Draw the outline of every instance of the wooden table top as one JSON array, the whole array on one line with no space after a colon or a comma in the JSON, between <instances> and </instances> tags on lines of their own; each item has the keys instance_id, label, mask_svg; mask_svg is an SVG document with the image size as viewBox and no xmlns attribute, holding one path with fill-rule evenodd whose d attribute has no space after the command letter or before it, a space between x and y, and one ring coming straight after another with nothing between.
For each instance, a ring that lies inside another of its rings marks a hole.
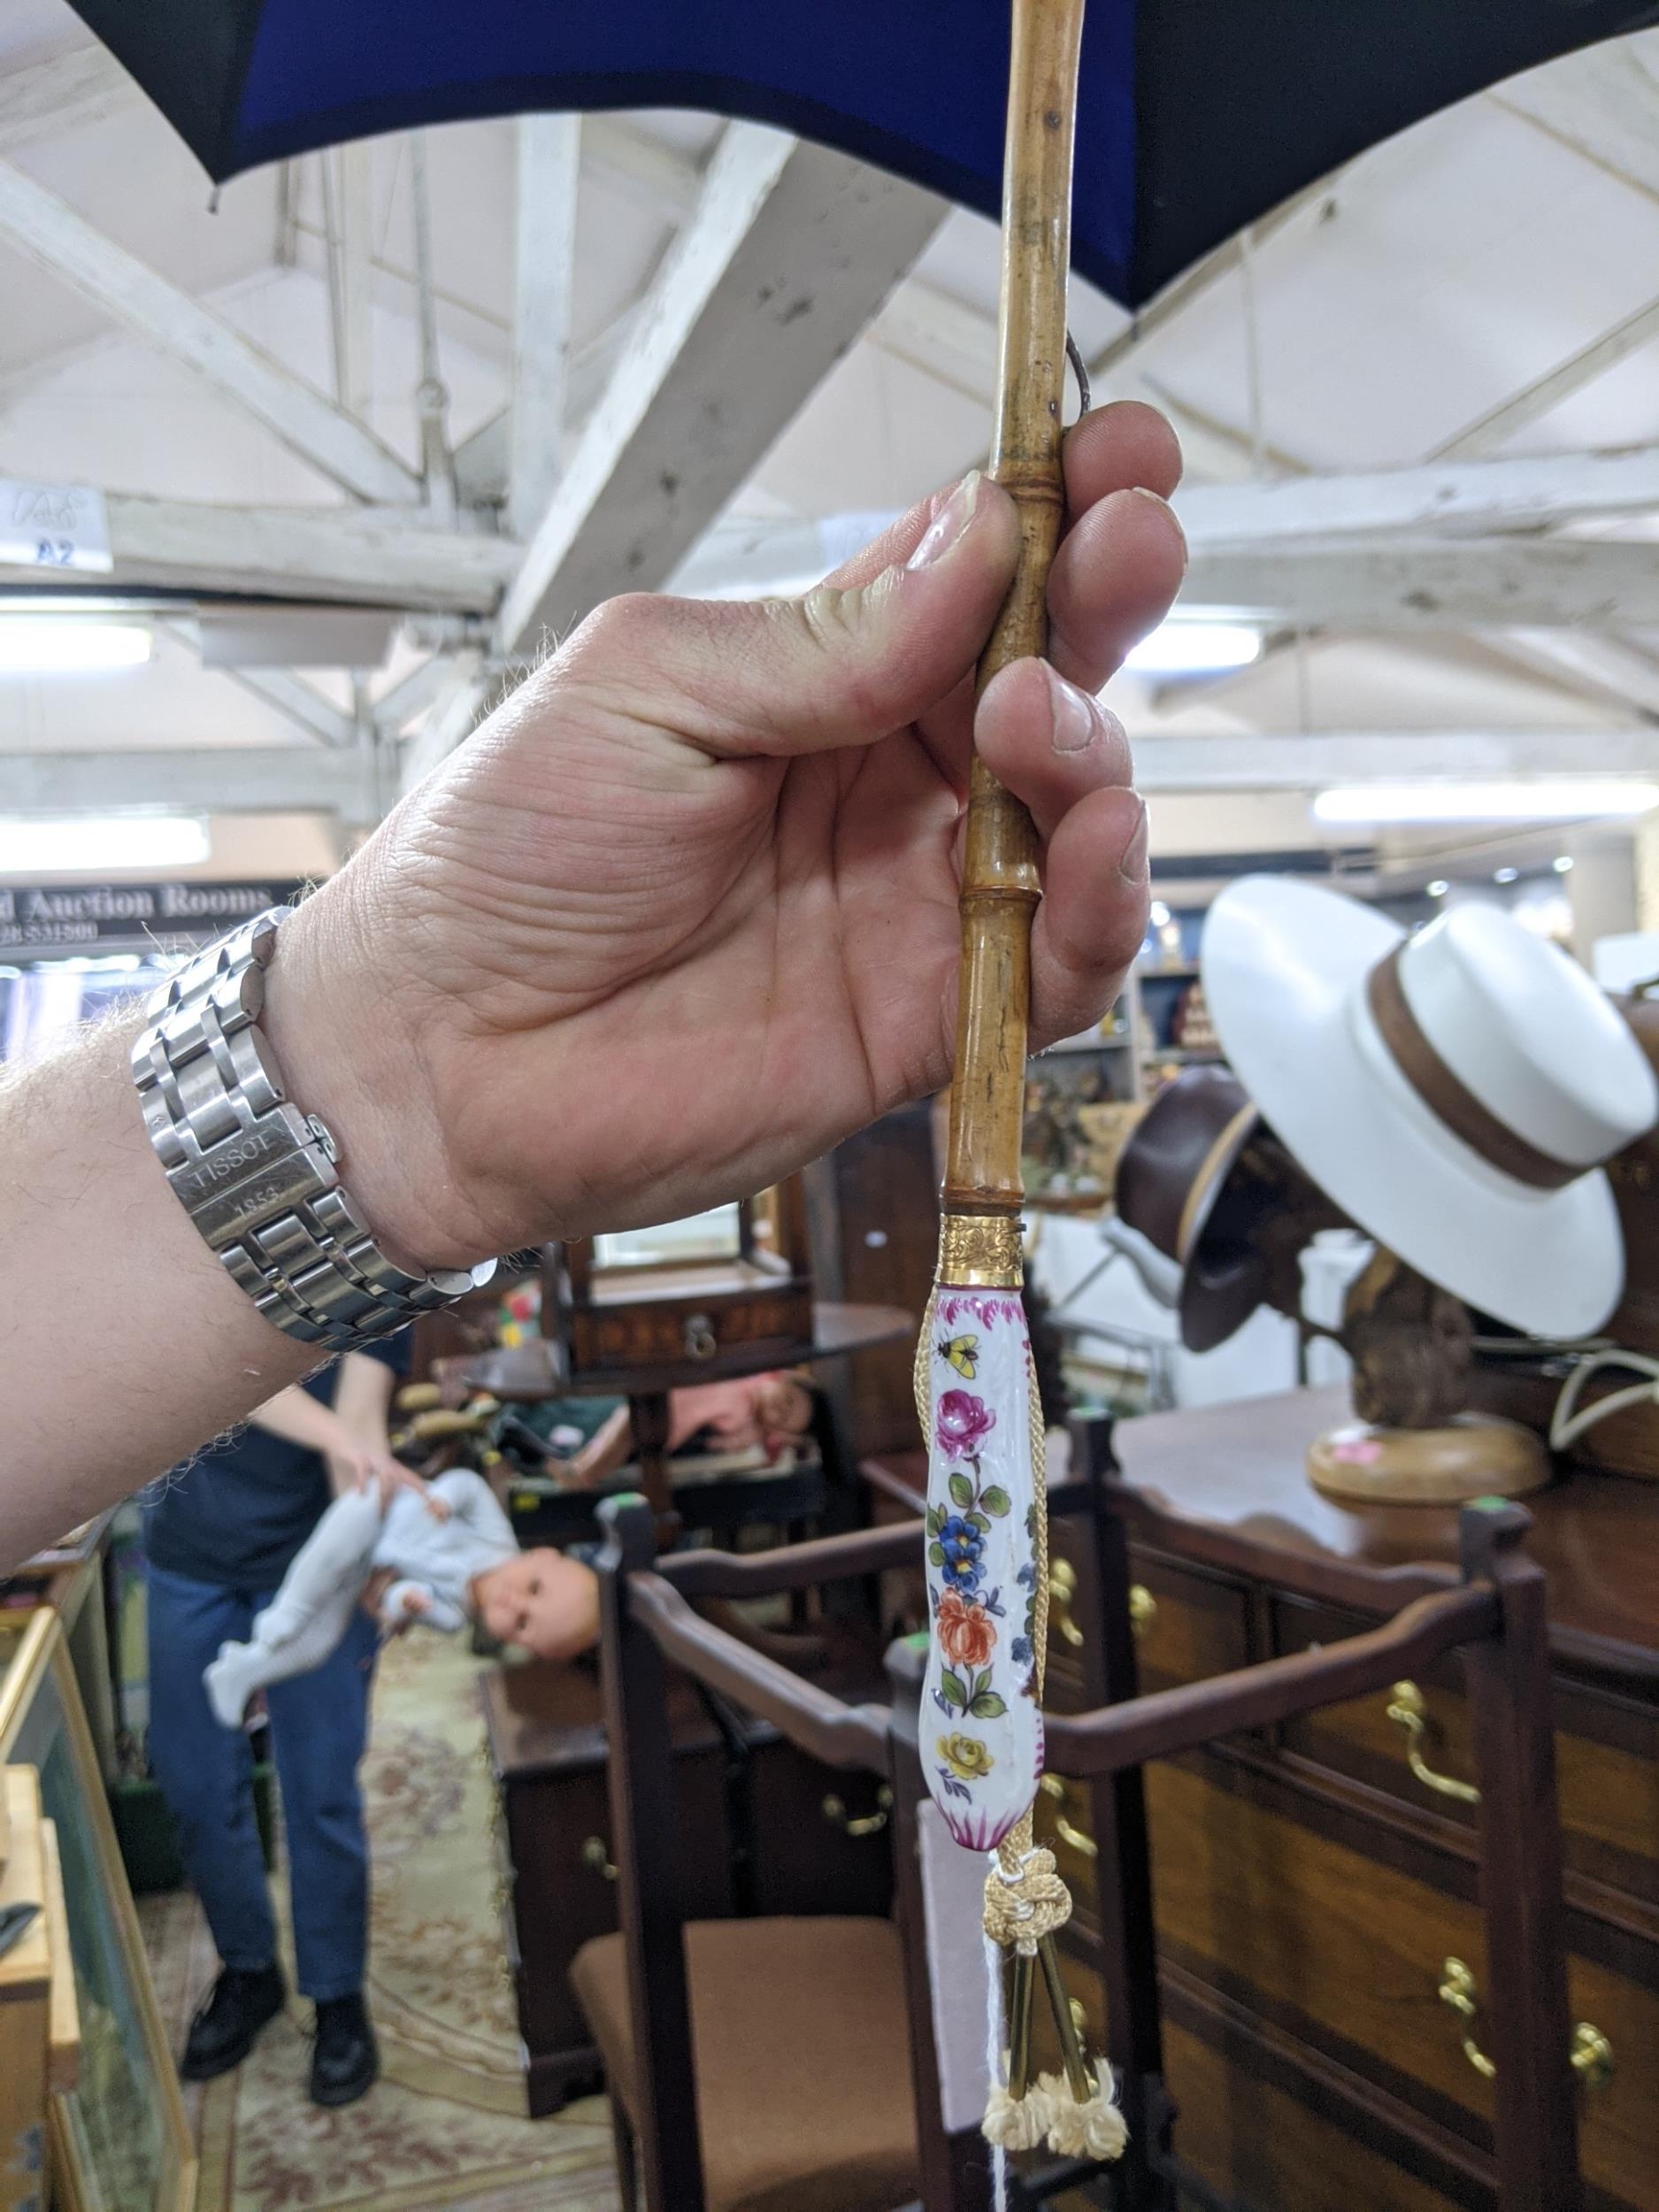
<instances>
[{"instance_id":1,"label":"wooden table top","mask_svg":"<svg viewBox=\"0 0 1659 2212\"><path fill-rule=\"evenodd\" d=\"M1315 1492L1304 1470L1307 1448L1320 1432L1353 1418L1346 1386L1302 1390L1213 1407L1156 1413L1116 1423L1110 1442L1121 1471L1117 1480L1174 1545L1267 1579L1287 1556L1327 1574L1332 1598L1389 1610L1443 1581L1457 1563L1456 1510L1438 1506L1344 1506ZM1561 1656L1659 1679L1659 1482L1577 1470L1524 1502L1534 1523L1527 1549L1549 1575L1552 1642Z\"/></svg>"}]
</instances>

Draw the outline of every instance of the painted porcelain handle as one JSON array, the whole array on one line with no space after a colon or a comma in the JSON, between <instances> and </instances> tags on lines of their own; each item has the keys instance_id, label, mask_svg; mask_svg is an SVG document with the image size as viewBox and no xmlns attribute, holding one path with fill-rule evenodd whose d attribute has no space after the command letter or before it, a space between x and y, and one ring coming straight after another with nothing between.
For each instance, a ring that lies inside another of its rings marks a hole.
<instances>
[{"instance_id":1,"label":"painted porcelain handle","mask_svg":"<svg viewBox=\"0 0 1659 2212\"><path fill-rule=\"evenodd\" d=\"M1033 1626L1037 1582L1029 1348L1022 1302L1016 1291L957 1288L941 1282L936 1293L926 1356L931 1446L926 1519L926 1574L933 1632L923 1697L920 1747L929 1786L953 1838L964 1847L989 1851L1010 1830L1033 1801L1042 1762L1042 1724L1034 1678Z\"/></svg>"}]
</instances>

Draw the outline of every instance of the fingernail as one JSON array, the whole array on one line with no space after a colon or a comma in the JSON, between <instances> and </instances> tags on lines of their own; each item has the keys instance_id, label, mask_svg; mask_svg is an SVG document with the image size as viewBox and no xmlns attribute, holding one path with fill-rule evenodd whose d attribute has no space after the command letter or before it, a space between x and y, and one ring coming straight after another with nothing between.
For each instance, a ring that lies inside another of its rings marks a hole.
<instances>
[{"instance_id":1,"label":"fingernail","mask_svg":"<svg viewBox=\"0 0 1659 2212\"><path fill-rule=\"evenodd\" d=\"M964 534L972 517L983 476L977 469L964 478L954 488L905 565L913 571L934 565L944 557Z\"/></svg>"},{"instance_id":2,"label":"fingernail","mask_svg":"<svg viewBox=\"0 0 1659 2212\"><path fill-rule=\"evenodd\" d=\"M1125 882L1137 887L1144 882L1148 871L1148 818L1144 801L1137 799L1139 816L1136 826L1125 847L1118 864L1120 874Z\"/></svg>"},{"instance_id":3,"label":"fingernail","mask_svg":"<svg viewBox=\"0 0 1659 2212\"><path fill-rule=\"evenodd\" d=\"M1156 493L1144 487L1131 488L1131 496L1148 502L1162 511L1174 526L1181 543L1184 567L1189 563L1190 549L1185 530L1172 504Z\"/></svg>"},{"instance_id":4,"label":"fingernail","mask_svg":"<svg viewBox=\"0 0 1659 2212\"><path fill-rule=\"evenodd\" d=\"M1103 726L1103 715L1096 702L1087 694L1064 679L1045 663L1051 700L1051 741L1055 750L1061 753L1077 753L1093 745Z\"/></svg>"}]
</instances>

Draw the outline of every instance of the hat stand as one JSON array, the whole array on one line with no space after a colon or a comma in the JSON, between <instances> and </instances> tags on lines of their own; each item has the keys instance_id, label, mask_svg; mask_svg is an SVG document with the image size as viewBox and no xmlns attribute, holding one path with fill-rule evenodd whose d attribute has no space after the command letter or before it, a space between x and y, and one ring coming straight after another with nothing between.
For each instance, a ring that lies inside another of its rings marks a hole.
<instances>
[{"instance_id":1,"label":"hat stand","mask_svg":"<svg viewBox=\"0 0 1659 2212\"><path fill-rule=\"evenodd\" d=\"M1465 1306L1380 1246L1348 1289L1339 1340L1354 1362L1352 1389L1356 1421L1321 1435L1310 1448L1307 1463L1313 1486L1340 1503L1448 1504L1484 1497L1519 1497L1544 1486L1552 1477L1549 1457L1539 1435L1514 1422L1465 1409L1472 1355L1472 1331Z\"/></svg>"}]
</instances>

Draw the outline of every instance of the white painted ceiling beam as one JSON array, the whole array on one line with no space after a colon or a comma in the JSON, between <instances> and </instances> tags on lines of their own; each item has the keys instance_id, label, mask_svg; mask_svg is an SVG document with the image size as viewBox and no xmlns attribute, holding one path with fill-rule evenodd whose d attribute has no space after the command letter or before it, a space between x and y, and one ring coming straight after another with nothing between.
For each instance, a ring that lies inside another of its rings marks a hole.
<instances>
[{"instance_id":1,"label":"white painted ceiling beam","mask_svg":"<svg viewBox=\"0 0 1659 2212\"><path fill-rule=\"evenodd\" d=\"M583 119L583 159L595 170L666 222L678 225L695 210L703 184L702 165L680 150L609 114L595 114Z\"/></svg>"},{"instance_id":2,"label":"white painted ceiling beam","mask_svg":"<svg viewBox=\"0 0 1659 2212\"><path fill-rule=\"evenodd\" d=\"M508 513L515 532L526 536L547 511L558 475L561 438L567 416L582 119L574 114L520 117L517 126L515 296L511 416L509 424Z\"/></svg>"},{"instance_id":3,"label":"white painted ceiling beam","mask_svg":"<svg viewBox=\"0 0 1659 2212\"><path fill-rule=\"evenodd\" d=\"M488 613L519 561L519 548L504 539L423 528L417 518L395 511L365 509L242 508L155 499L112 492L105 495L114 569L99 589L170 588L231 595L252 594L385 605L431 612ZM39 569L0 566L0 592L10 583L40 584Z\"/></svg>"},{"instance_id":4,"label":"white painted ceiling beam","mask_svg":"<svg viewBox=\"0 0 1659 2212\"><path fill-rule=\"evenodd\" d=\"M1659 720L1659 662L1624 640L1570 629L1522 628L1508 631L1502 644L1507 657L1578 691L1612 700L1624 706Z\"/></svg>"},{"instance_id":5,"label":"white painted ceiling beam","mask_svg":"<svg viewBox=\"0 0 1659 2212\"><path fill-rule=\"evenodd\" d=\"M343 749L355 743L357 730L352 717L338 708L302 677L291 670L226 666L221 673L282 714L307 736L331 749Z\"/></svg>"},{"instance_id":6,"label":"white painted ceiling beam","mask_svg":"<svg viewBox=\"0 0 1659 2212\"><path fill-rule=\"evenodd\" d=\"M1467 459L1488 451L1550 412L1555 407L1659 336L1659 298L1638 308L1517 392L1510 394L1437 448L1434 457L1449 460Z\"/></svg>"},{"instance_id":7,"label":"white painted ceiling beam","mask_svg":"<svg viewBox=\"0 0 1659 2212\"><path fill-rule=\"evenodd\" d=\"M130 808L172 807L192 812L334 811L358 820L365 816L365 777L362 758L355 749L337 750L298 744L291 747L92 752L48 751L0 755L0 807L41 813L108 812Z\"/></svg>"},{"instance_id":8,"label":"white painted ceiling beam","mask_svg":"<svg viewBox=\"0 0 1659 2212\"><path fill-rule=\"evenodd\" d=\"M374 702L373 715L376 726L383 736L395 739L413 721L426 714L452 687L456 666L455 656L447 649L432 654L387 690Z\"/></svg>"},{"instance_id":9,"label":"white painted ceiling beam","mask_svg":"<svg viewBox=\"0 0 1659 2212\"><path fill-rule=\"evenodd\" d=\"M391 502L415 497L419 488L417 476L365 426L311 385L285 368L194 299L98 231L67 204L13 166L0 162L0 235L38 267L145 338L262 423L310 465L361 498Z\"/></svg>"},{"instance_id":10,"label":"white painted ceiling beam","mask_svg":"<svg viewBox=\"0 0 1659 2212\"><path fill-rule=\"evenodd\" d=\"M498 646L504 657L533 651L545 630L561 631L614 592L659 586L746 478L836 359L855 341L946 216L943 201L839 154L750 126L730 126L709 166L697 211L670 250L609 388L593 411L502 609Z\"/></svg>"},{"instance_id":11,"label":"white painted ceiling beam","mask_svg":"<svg viewBox=\"0 0 1659 2212\"><path fill-rule=\"evenodd\" d=\"M373 291L372 280L373 184L371 144L363 140L325 150L321 154L328 257L335 397L349 417L366 426L373 401Z\"/></svg>"},{"instance_id":12,"label":"white painted ceiling beam","mask_svg":"<svg viewBox=\"0 0 1659 2212\"><path fill-rule=\"evenodd\" d=\"M0 154L7 154L67 132L97 124L122 111L137 107L143 97L135 83L104 44L96 42L0 76Z\"/></svg>"},{"instance_id":13,"label":"white painted ceiling beam","mask_svg":"<svg viewBox=\"0 0 1659 2212\"><path fill-rule=\"evenodd\" d=\"M1456 731L1445 733L1390 732L1309 735L1141 736L1133 739L1137 787L1147 793L1268 790L1311 791L1334 785L1551 777L1659 778L1659 733L1527 732L1500 733Z\"/></svg>"},{"instance_id":14,"label":"white painted ceiling beam","mask_svg":"<svg viewBox=\"0 0 1659 2212\"><path fill-rule=\"evenodd\" d=\"M1659 40L1650 32L1597 44L1502 84L1486 96L1498 106L1525 118L1587 161L1652 197L1659 200L1659 83L1653 71L1659 66Z\"/></svg>"},{"instance_id":15,"label":"white painted ceiling beam","mask_svg":"<svg viewBox=\"0 0 1659 2212\"><path fill-rule=\"evenodd\" d=\"M1598 540L1506 538L1443 542L1425 539L1305 548L1194 549L1180 595L1183 611L1225 610L1273 626L1365 633L1421 629L1463 631L1515 625L1549 628L1578 626L1603 631L1659 625L1659 551L1651 543Z\"/></svg>"},{"instance_id":16,"label":"white painted ceiling beam","mask_svg":"<svg viewBox=\"0 0 1659 2212\"><path fill-rule=\"evenodd\" d=\"M1384 471L1302 475L1287 480L1252 484L1196 486L1179 491L1175 503L1190 543L1216 547L1344 538L1373 534L1480 533L1536 530L1587 518L1659 512L1659 447L1620 451L1431 464Z\"/></svg>"},{"instance_id":17,"label":"white painted ceiling beam","mask_svg":"<svg viewBox=\"0 0 1659 2212\"><path fill-rule=\"evenodd\" d=\"M486 705L497 676L480 653L474 650L457 655L452 664L449 681L434 703L424 722L404 749L399 772L402 790L409 791L469 736Z\"/></svg>"},{"instance_id":18,"label":"white painted ceiling beam","mask_svg":"<svg viewBox=\"0 0 1659 2212\"><path fill-rule=\"evenodd\" d=\"M1294 506L1268 507L1266 496L1281 488L1263 486L1267 526L1254 539L1240 534L1252 503L1244 495L1203 490L1179 496L1175 504L1188 537L1189 563L1179 602L1184 612L1214 610L1279 626L1365 631L1578 626L1601 630L1659 625L1659 553L1650 542L1528 536L1441 539L1384 530L1372 536L1298 535L1286 526L1298 518ZM723 522L710 533L673 577L674 588L689 595L757 596L803 589L891 518L874 514L802 521ZM1306 520L1342 509L1335 500L1300 511ZM1207 522L1211 497L1225 534L1211 540Z\"/></svg>"}]
</instances>

